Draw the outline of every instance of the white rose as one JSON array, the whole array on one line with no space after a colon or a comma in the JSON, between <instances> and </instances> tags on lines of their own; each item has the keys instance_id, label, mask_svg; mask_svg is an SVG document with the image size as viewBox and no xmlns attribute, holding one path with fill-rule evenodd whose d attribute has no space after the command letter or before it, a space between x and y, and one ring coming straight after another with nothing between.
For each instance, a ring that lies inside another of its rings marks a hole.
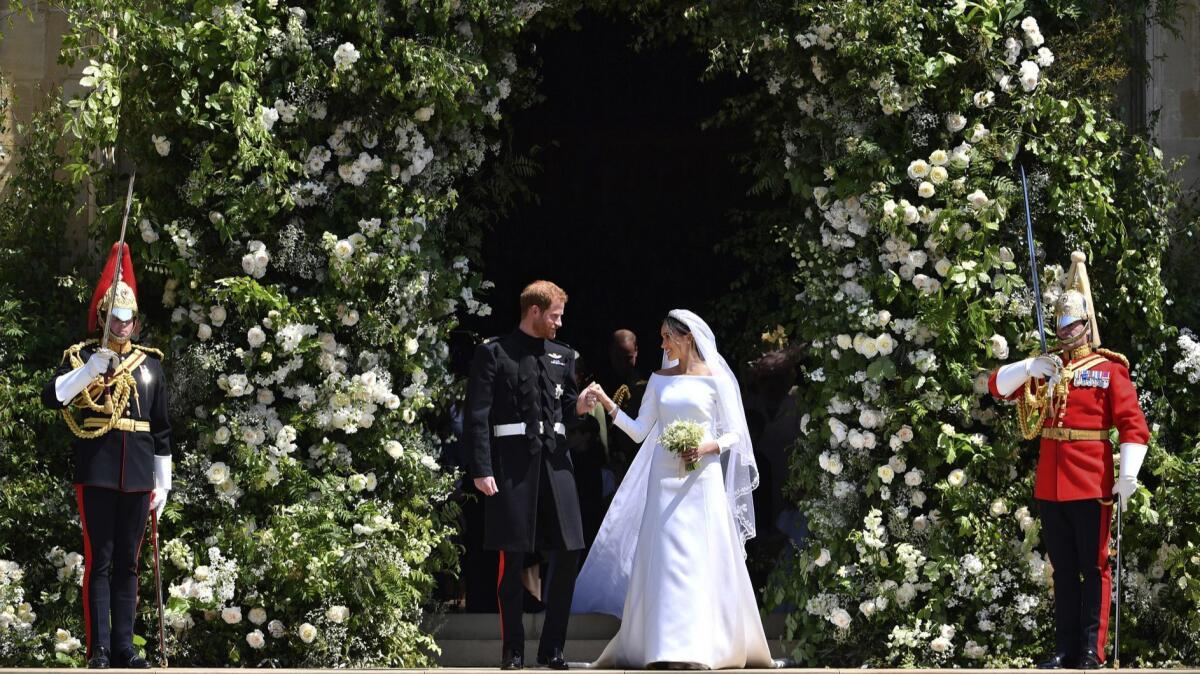
<instances>
[{"instance_id":1,"label":"white rose","mask_svg":"<svg viewBox=\"0 0 1200 674\"><path fill-rule=\"evenodd\" d=\"M167 156L170 152L171 148L171 142L163 136L156 135L152 135L151 140L157 153L163 157Z\"/></svg>"},{"instance_id":2,"label":"white rose","mask_svg":"<svg viewBox=\"0 0 1200 674\"><path fill-rule=\"evenodd\" d=\"M923 506L927 499L926 495L923 491L915 490L910 495L910 503L915 507L919 508Z\"/></svg>"},{"instance_id":3,"label":"white rose","mask_svg":"<svg viewBox=\"0 0 1200 674\"><path fill-rule=\"evenodd\" d=\"M946 168L942 166L934 166L930 172L930 180L935 185L939 185L945 182L948 178L948 172Z\"/></svg>"},{"instance_id":4,"label":"white rose","mask_svg":"<svg viewBox=\"0 0 1200 674\"><path fill-rule=\"evenodd\" d=\"M343 260L349 259L354 254L354 245L347 239L340 239L335 244L333 250L338 259Z\"/></svg>"},{"instance_id":5,"label":"white rose","mask_svg":"<svg viewBox=\"0 0 1200 674\"><path fill-rule=\"evenodd\" d=\"M949 475L947 479L949 485L953 487L961 487L965 482L965 472L961 469L954 469Z\"/></svg>"},{"instance_id":6,"label":"white rose","mask_svg":"<svg viewBox=\"0 0 1200 674\"><path fill-rule=\"evenodd\" d=\"M891 321L892 315L890 311L886 310L882 310L877 314L876 319L878 323L881 327L885 326Z\"/></svg>"},{"instance_id":7,"label":"white rose","mask_svg":"<svg viewBox=\"0 0 1200 674\"><path fill-rule=\"evenodd\" d=\"M953 264L948 259L943 257L937 261L934 265L935 272L940 276L945 277Z\"/></svg>"},{"instance_id":8,"label":"white rose","mask_svg":"<svg viewBox=\"0 0 1200 674\"><path fill-rule=\"evenodd\" d=\"M875 339L876 348L880 354L885 356L891 354L894 350L896 345L895 341L889 333L883 333Z\"/></svg>"},{"instance_id":9,"label":"white rose","mask_svg":"<svg viewBox=\"0 0 1200 674\"><path fill-rule=\"evenodd\" d=\"M405 340L404 346L405 354L412 355L416 354L419 349L419 341L414 337L410 337Z\"/></svg>"},{"instance_id":10,"label":"white rose","mask_svg":"<svg viewBox=\"0 0 1200 674\"><path fill-rule=\"evenodd\" d=\"M967 121L966 117L960 114L952 113L946 116L946 129L952 133L956 133L965 128Z\"/></svg>"},{"instance_id":11,"label":"white rose","mask_svg":"<svg viewBox=\"0 0 1200 674\"><path fill-rule=\"evenodd\" d=\"M966 197L971 208L977 211L987 206L990 201L987 196L982 190L976 189Z\"/></svg>"},{"instance_id":12,"label":"white rose","mask_svg":"<svg viewBox=\"0 0 1200 674\"><path fill-rule=\"evenodd\" d=\"M1037 50L1036 61L1041 68L1046 68L1053 64L1055 59L1054 55L1048 48L1042 47Z\"/></svg>"},{"instance_id":13,"label":"white rose","mask_svg":"<svg viewBox=\"0 0 1200 674\"><path fill-rule=\"evenodd\" d=\"M1028 92L1034 90L1038 85L1040 74L1040 69L1037 63L1033 61L1025 60L1020 67L1019 79L1024 90Z\"/></svg>"},{"instance_id":14,"label":"white rose","mask_svg":"<svg viewBox=\"0 0 1200 674\"><path fill-rule=\"evenodd\" d=\"M843 609L837 608L832 610L828 618L828 620L840 629L847 629L851 622L851 617L849 613Z\"/></svg>"},{"instance_id":15,"label":"white rose","mask_svg":"<svg viewBox=\"0 0 1200 674\"><path fill-rule=\"evenodd\" d=\"M929 198L935 195L936 191L933 183L929 181L922 181L918 187L918 196L925 198Z\"/></svg>"},{"instance_id":16,"label":"white rose","mask_svg":"<svg viewBox=\"0 0 1200 674\"><path fill-rule=\"evenodd\" d=\"M266 342L266 337L265 332L258 326L254 326L247 331L247 341L252 348L257 348Z\"/></svg>"},{"instance_id":17,"label":"white rose","mask_svg":"<svg viewBox=\"0 0 1200 674\"><path fill-rule=\"evenodd\" d=\"M836 338L836 342L839 348L846 350L851 349L853 341L851 337L847 334L839 334Z\"/></svg>"},{"instance_id":18,"label":"white rose","mask_svg":"<svg viewBox=\"0 0 1200 674\"><path fill-rule=\"evenodd\" d=\"M212 463L206 472L207 480L212 484L219 484L227 480L229 476L229 470L225 463L221 462Z\"/></svg>"},{"instance_id":19,"label":"white rose","mask_svg":"<svg viewBox=\"0 0 1200 674\"><path fill-rule=\"evenodd\" d=\"M889 465L878 466L876 473L877 475L884 484L890 484L893 480L895 476L895 473Z\"/></svg>"},{"instance_id":20,"label":"white rose","mask_svg":"<svg viewBox=\"0 0 1200 674\"><path fill-rule=\"evenodd\" d=\"M231 432L227 427L221 426L215 431L213 439L215 444L222 445L227 443L231 436Z\"/></svg>"},{"instance_id":21,"label":"white rose","mask_svg":"<svg viewBox=\"0 0 1200 674\"><path fill-rule=\"evenodd\" d=\"M897 435L901 441L906 443L911 441L913 438L913 432L910 426L906 425L900 428L897 432Z\"/></svg>"},{"instance_id":22,"label":"white rose","mask_svg":"<svg viewBox=\"0 0 1200 674\"><path fill-rule=\"evenodd\" d=\"M341 605L332 605L326 612L326 618L331 622L337 624L343 623L349 617L349 611L348 607Z\"/></svg>"},{"instance_id":23,"label":"white rose","mask_svg":"<svg viewBox=\"0 0 1200 674\"><path fill-rule=\"evenodd\" d=\"M338 46L333 57L336 71L343 72L349 70L356 61L360 58L360 54L353 43L347 42Z\"/></svg>"},{"instance_id":24,"label":"white rose","mask_svg":"<svg viewBox=\"0 0 1200 674\"><path fill-rule=\"evenodd\" d=\"M256 629L246 635L246 640L249 646L254 649L262 649L265 645L265 637L261 630Z\"/></svg>"},{"instance_id":25,"label":"white rose","mask_svg":"<svg viewBox=\"0 0 1200 674\"><path fill-rule=\"evenodd\" d=\"M1002 499L997 499L990 505L990 511L993 516L1000 516L1008 513L1008 504Z\"/></svg>"},{"instance_id":26,"label":"white rose","mask_svg":"<svg viewBox=\"0 0 1200 674\"><path fill-rule=\"evenodd\" d=\"M212 336L212 328L208 324L200 323L197 329L197 338L201 341L208 341Z\"/></svg>"},{"instance_id":27,"label":"white rose","mask_svg":"<svg viewBox=\"0 0 1200 674\"><path fill-rule=\"evenodd\" d=\"M342 316L342 323L346 326L352 326L356 325L360 318L357 310L351 309Z\"/></svg>"},{"instance_id":28,"label":"white rose","mask_svg":"<svg viewBox=\"0 0 1200 674\"><path fill-rule=\"evenodd\" d=\"M231 625L239 623L242 619L242 615L240 607L226 607L221 610L221 617L224 622Z\"/></svg>"},{"instance_id":29,"label":"white rose","mask_svg":"<svg viewBox=\"0 0 1200 674\"><path fill-rule=\"evenodd\" d=\"M877 603L873 600L868 600L860 603L859 608L860 612L865 616L869 618L877 611Z\"/></svg>"},{"instance_id":30,"label":"white rose","mask_svg":"<svg viewBox=\"0 0 1200 674\"><path fill-rule=\"evenodd\" d=\"M256 625L262 625L266 620L267 614L264 608L260 607L255 607L250 610L248 614L248 618L250 622Z\"/></svg>"},{"instance_id":31,"label":"white rose","mask_svg":"<svg viewBox=\"0 0 1200 674\"><path fill-rule=\"evenodd\" d=\"M974 94L973 98L973 102L976 107L981 109L989 107L994 103L995 95L993 91L981 91Z\"/></svg>"},{"instance_id":32,"label":"white rose","mask_svg":"<svg viewBox=\"0 0 1200 674\"><path fill-rule=\"evenodd\" d=\"M929 164L920 158L911 162L907 169L907 173L910 178L916 180L921 179L927 176L929 172Z\"/></svg>"},{"instance_id":33,"label":"white rose","mask_svg":"<svg viewBox=\"0 0 1200 674\"><path fill-rule=\"evenodd\" d=\"M940 636L930 641L930 648L936 652L941 653L947 652L951 646L950 640Z\"/></svg>"},{"instance_id":34,"label":"white rose","mask_svg":"<svg viewBox=\"0 0 1200 674\"><path fill-rule=\"evenodd\" d=\"M935 166L945 166L949 160L949 156L946 150L938 149L932 152L929 158L929 163Z\"/></svg>"},{"instance_id":35,"label":"white rose","mask_svg":"<svg viewBox=\"0 0 1200 674\"><path fill-rule=\"evenodd\" d=\"M310 623L304 622L298 629L298 634L301 640L305 643L311 643L317 636L317 628Z\"/></svg>"},{"instance_id":36,"label":"white rose","mask_svg":"<svg viewBox=\"0 0 1200 674\"><path fill-rule=\"evenodd\" d=\"M227 318L227 312L225 308L220 306L210 306L209 313L209 317L211 324L215 327L221 327Z\"/></svg>"},{"instance_id":37,"label":"white rose","mask_svg":"<svg viewBox=\"0 0 1200 674\"><path fill-rule=\"evenodd\" d=\"M434 114L434 108L427 106L417 109L414 113L413 118L419 122L428 122Z\"/></svg>"},{"instance_id":38,"label":"white rose","mask_svg":"<svg viewBox=\"0 0 1200 674\"><path fill-rule=\"evenodd\" d=\"M399 459L403 453L403 447L400 442L394 440L390 440L384 444L385 451L392 459Z\"/></svg>"},{"instance_id":39,"label":"white rose","mask_svg":"<svg viewBox=\"0 0 1200 674\"><path fill-rule=\"evenodd\" d=\"M286 633L286 629L280 620L276 619L271 621L268 625L268 633L275 638L282 638Z\"/></svg>"},{"instance_id":40,"label":"white rose","mask_svg":"<svg viewBox=\"0 0 1200 674\"><path fill-rule=\"evenodd\" d=\"M824 567L830 563L831 559L831 555L828 549L822 548L817 557L813 560L813 564L818 567Z\"/></svg>"},{"instance_id":41,"label":"white rose","mask_svg":"<svg viewBox=\"0 0 1200 674\"><path fill-rule=\"evenodd\" d=\"M918 533L923 533L928 530L929 519L924 515L920 515L913 519L912 527L914 531Z\"/></svg>"},{"instance_id":42,"label":"white rose","mask_svg":"<svg viewBox=\"0 0 1200 674\"><path fill-rule=\"evenodd\" d=\"M1009 354L1009 346L1005 337L998 334L993 334L990 339L990 344L992 351L994 357L998 359L1006 359Z\"/></svg>"},{"instance_id":43,"label":"white rose","mask_svg":"<svg viewBox=\"0 0 1200 674\"><path fill-rule=\"evenodd\" d=\"M915 206L906 202L903 202L903 216L902 218L904 223L909 225L914 224L920 220L920 210Z\"/></svg>"},{"instance_id":44,"label":"white rose","mask_svg":"<svg viewBox=\"0 0 1200 674\"><path fill-rule=\"evenodd\" d=\"M981 123L974 124L974 126L968 139L972 143L979 143L989 135L990 135L990 131Z\"/></svg>"}]
</instances>

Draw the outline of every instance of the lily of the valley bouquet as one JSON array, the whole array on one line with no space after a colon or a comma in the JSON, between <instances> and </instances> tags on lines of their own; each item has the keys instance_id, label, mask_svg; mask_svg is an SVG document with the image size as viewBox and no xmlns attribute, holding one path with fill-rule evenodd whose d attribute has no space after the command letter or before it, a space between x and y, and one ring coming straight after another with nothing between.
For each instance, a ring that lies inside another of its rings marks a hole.
<instances>
[{"instance_id":1,"label":"lily of the valley bouquet","mask_svg":"<svg viewBox=\"0 0 1200 674\"><path fill-rule=\"evenodd\" d=\"M684 453L699 446L704 436L704 430L698 423L688 420L677 420L669 423L660 436L659 441L664 448L673 453L680 456ZM689 473L697 468L697 461L687 461L684 466Z\"/></svg>"}]
</instances>

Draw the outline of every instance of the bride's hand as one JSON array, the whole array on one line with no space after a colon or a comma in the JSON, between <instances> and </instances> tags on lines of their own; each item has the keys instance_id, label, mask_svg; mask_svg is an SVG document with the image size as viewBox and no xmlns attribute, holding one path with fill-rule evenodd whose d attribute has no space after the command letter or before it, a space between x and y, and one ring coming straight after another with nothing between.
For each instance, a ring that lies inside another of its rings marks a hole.
<instances>
[{"instance_id":1,"label":"bride's hand","mask_svg":"<svg viewBox=\"0 0 1200 674\"><path fill-rule=\"evenodd\" d=\"M691 462L697 461L702 457L709 454L718 454L720 451L720 446L714 441L710 440L702 443L697 447L682 453L681 458L686 461Z\"/></svg>"}]
</instances>

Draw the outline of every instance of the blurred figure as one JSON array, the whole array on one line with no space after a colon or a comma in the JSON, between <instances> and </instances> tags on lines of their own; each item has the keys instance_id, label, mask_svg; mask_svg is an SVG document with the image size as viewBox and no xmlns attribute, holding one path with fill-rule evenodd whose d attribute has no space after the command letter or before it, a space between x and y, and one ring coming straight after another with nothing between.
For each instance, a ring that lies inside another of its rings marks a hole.
<instances>
[{"instance_id":1,"label":"blurred figure","mask_svg":"<svg viewBox=\"0 0 1200 674\"><path fill-rule=\"evenodd\" d=\"M610 338L609 351L609 372L608 381L601 382L606 391L612 391L612 399L626 414L635 414L640 406L647 382L637 367L638 357L638 339L632 330L622 328L615 331ZM610 496L639 447L638 443L634 442L624 433L614 433L609 419L608 423L608 455L607 466L613 476L613 484L606 488L605 495Z\"/></svg>"},{"instance_id":2,"label":"blurred figure","mask_svg":"<svg viewBox=\"0 0 1200 674\"><path fill-rule=\"evenodd\" d=\"M606 509L603 472L607 465L609 433L603 408L597 404L584 414L582 423L568 431L568 444L575 467L575 477L582 519L585 543L589 548L598 531ZM586 388L594 378L581 355L576 353L576 378L578 390Z\"/></svg>"}]
</instances>

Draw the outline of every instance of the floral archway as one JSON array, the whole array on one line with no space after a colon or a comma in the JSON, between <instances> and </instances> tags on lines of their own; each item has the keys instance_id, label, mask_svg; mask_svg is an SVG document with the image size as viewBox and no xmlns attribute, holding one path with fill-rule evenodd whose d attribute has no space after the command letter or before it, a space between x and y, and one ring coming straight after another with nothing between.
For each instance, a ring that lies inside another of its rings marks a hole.
<instances>
[{"instance_id":1,"label":"floral archway","mask_svg":"<svg viewBox=\"0 0 1200 674\"><path fill-rule=\"evenodd\" d=\"M470 247L472 225L456 217L462 182L488 166L507 110L532 93L532 75L517 50L531 22L566 22L577 7L483 2L416 3L385 9L375 2L199 2L146 9L115 0L66 5L75 21L63 54L87 62L83 95L37 121L50 139L32 140L3 208L7 237L60 232L75 181L111 191L128 165L138 169L134 239L145 303L161 308L146 337L166 347L172 375L178 473L163 550L175 662L337 666L423 665L432 642L419 626L436 572L453 567L451 477L438 468L438 416L456 385L446 368L447 336L461 312L486 313L486 283ZM1030 169L1042 264L1055 264L1077 247L1090 254L1109 346L1129 352L1147 411L1159 425L1149 463L1156 466L1129 522L1125 642L1145 664L1195 660L1198 506L1182 486L1195 478L1196 415L1185 386L1197 376L1195 347L1170 324L1159 262L1172 234L1173 188L1156 150L1112 118L1089 68L1088 40L1103 22L1078 19L1083 4L886 2L717 5L662 2L636 8L649 37L682 36L710 54L712 67L753 78L761 88L731 103L725 119L758 129L747 165L778 205L741 247L775 278L738 299L758 325L806 347L801 398L806 431L792 455L792 501L809 518L813 539L781 564L765 596L769 608L783 607L803 661L824 664L1021 665L1039 651L1049 615L1046 568L1029 504L1029 449L1016 440L1010 412L989 403L975 384L978 374L1033 345L1030 296L1020 239L1018 158ZM64 444L52 418L24 404L32 423L10 428L6 490L23 496L0 505L8 545L0 551L1 663L78 661L78 538L63 494L64 455L39 451L47 437ZM40 279L5 277L21 294L7 315L52 314L86 289L88 277L75 273L51 289ZM74 327L64 321L31 327L4 347L22 355L63 348ZM46 373L26 356L3 365L16 393ZM4 254L52 269L56 248L24 242ZM112 238L120 208L101 211L96 238ZM114 167L100 151L115 145L126 159ZM22 526L48 513L55 526Z\"/></svg>"}]
</instances>

